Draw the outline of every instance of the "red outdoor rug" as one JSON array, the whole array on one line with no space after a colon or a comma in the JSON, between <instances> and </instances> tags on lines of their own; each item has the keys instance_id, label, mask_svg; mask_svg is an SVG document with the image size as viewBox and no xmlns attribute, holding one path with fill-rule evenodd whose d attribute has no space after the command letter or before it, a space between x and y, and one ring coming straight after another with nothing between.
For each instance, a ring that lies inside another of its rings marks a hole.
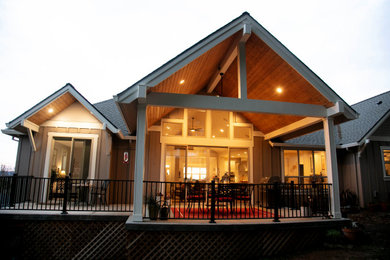
<instances>
[{"instance_id":1,"label":"red outdoor rug","mask_svg":"<svg viewBox=\"0 0 390 260\"><path fill-rule=\"evenodd\" d=\"M255 208L251 209L233 209L233 211L229 211L225 208L215 208L215 218L220 219L234 219L265 218L273 218L274 214L265 210ZM186 208L175 208L171 208L171 213L170 218L174 218L181 219L179 218L189 219L193 218L194 219L209 219L211 215L210 209Z\"/></svg>"}]
</instances>

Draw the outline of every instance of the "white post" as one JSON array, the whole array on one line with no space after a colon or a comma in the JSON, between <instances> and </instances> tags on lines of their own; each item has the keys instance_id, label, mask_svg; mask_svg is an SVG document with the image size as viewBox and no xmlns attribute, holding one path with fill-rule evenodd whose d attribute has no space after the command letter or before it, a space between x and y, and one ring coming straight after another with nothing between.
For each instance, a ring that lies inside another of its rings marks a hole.
<instances>
[{"instance_id":1,"label":"white post","mask_svg":"<svg viewBox=\"0 0 390 260\"><path fill-rule=\"evenodd\" d=\"M323 120L324 130L324 134L326 155L326 159L327 173L328 181L332 184L331 189L331 198L332 214L334 218L341 218L340 204L339 183L338 178L337 159L335 139L334 132L334 125L333 118L326 118Z\"/></svg>"},{"instance_id":2,"label":"white post","mask_svg":"<svg viewBox=\"0 0 390 260\"><path fill-rule=\"evenodd\" d=\"M238 54L237 58L238 70L238 98L243 99L247 99L247 82L246 61L246 49L245 42L239 42L238 45Z\"/></svg>"},{"instance_id":3,"label":"white post","mask_svg":"<svg viewBox=\"0 0 390 260\"><path fill-rule=\"evenodd\" d=\"M146 124L146 104L140 102L137 107L137 128L136 133L137 137L136 142L135 167L134 178L134 192L133 211L132 222L143 222L143 214L142 210L143 206L143 190L144 168L145 146Z\"/></svg>"}]
</instances>

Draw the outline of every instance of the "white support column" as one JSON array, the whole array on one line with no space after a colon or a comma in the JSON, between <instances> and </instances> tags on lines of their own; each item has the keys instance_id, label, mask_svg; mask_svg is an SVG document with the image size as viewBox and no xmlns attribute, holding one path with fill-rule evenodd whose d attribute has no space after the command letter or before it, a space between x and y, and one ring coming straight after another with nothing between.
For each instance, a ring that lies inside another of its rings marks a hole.
<instances>
[{"instance_id":1,"label":"white support column","mask_svg":"<svg viewBox=\"0 0 390 260\"><path fill-rule=\"evenodd\" d=\"M146 104L140 102L137 107L137 128L136 133L137 137L136 144L135 165L134 180L134 192L133 211L133 215L131 220L134 222L143 222L143 214L142 210L143 206L143 191L144 169L145 146L146 128Z\"/></svg>"},{"instance_id":2,"label":"white support column","mask_svg":"<svg viewBox=\"0 0 390 260\"><path fill-rule=\"evenodd\" d=\"M247 81L246 60L246 50L245 46L246 42L245 42L240 41L238 45L238 55L237 60L238 68L238 98L243 99L247 99Z\"/></svg>"},{"instance_id":3,"label":"white support column","mask_svg":"<svg viewBox=\"0 0 390 260\"><path fill-rule=\"evenodd\" d=\"M339 185L338 176L337 159L335 139L334 132L334 125L333 118L328 117L323 120L324 130L324 135L326 155L326 161L328 182L332 184L331 189L331 198L332 214L334 218L341 218L340 203Z\"/></svg>"}]
</instances>

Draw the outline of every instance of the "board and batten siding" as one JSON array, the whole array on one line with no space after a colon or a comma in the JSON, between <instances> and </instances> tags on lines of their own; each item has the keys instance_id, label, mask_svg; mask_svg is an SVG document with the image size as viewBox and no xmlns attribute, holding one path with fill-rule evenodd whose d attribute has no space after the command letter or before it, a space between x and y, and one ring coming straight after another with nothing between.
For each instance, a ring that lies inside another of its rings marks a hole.
<instances>
[{"instance_id":1,"label":"board and batten siding","mask_svg":"<svg viewBox=\"0 0 390 260\"><path fill-rule=\"evenodd\" d=\"M360 161L361 172L362 182L364 201L366 207L369 203L373 203L390 200L390 181L385 181L384 178L382 156L380 146L390 146L390 142L371 141L366 147L359 159Z\"/></svg>"},{"instance_id":2,"label":"board and batten siding","mask_svg":"<svg viewBox=\"0 0 390 260\"><path fill-rule=\"evenodd\" d=\"M253 183L261 183L264 177L278 176L281 177L281 153L280 155L281 149L278 147L271 147L268 141L265 141L263 137L254 137L253 158L252 157L253 163Z\"/></svg>"},{"instance_id":3,"label":"board and batten siding","mask_svg":"<svg viewBox=\"0 0 390 260\"><path fill-rule=\"evenodd\" d=\"M19 137L17 156L15 166L15 173L19 175L20 176L28 176L29 174L29 167L32 150L29 139L27 135L25 135Z\"/></svg>"},{"instance_id":4,"label":"board and batten siding","mask_svg":"<svg viewBox=\"0 0 390 260\"><path fill-rule=\"evenodd\" d=\"M111 151L111 135L104 130L84 129L52 127L40 127L39 132L34 134L34 138L37 150L33 153L27 136L23 136L19 141L18 158L17 163L18 173L21 175L25 175L39 177L44 177L45 175L44 171L49 132L62 133L85 134L93 134L98 135L97 151L97 155L95 169L95 178L108 178L109 176L110 159ZM50 177L47 173L46 176Z\"/></svg>"}]
</instances>

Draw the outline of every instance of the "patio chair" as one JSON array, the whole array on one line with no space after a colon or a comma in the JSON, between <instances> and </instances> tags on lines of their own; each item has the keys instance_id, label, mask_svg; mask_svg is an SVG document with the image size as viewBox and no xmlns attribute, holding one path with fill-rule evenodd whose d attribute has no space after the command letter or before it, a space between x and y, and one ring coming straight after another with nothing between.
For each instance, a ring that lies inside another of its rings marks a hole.
<instances>
[{"instance_id":1,"label":"patio chair","mask_svg":"<svg viewBox=\"0 0 390 260\"><path fill-rule=\"evenodd\" d=\"M205 184L203 184L196 182L198 183L188 185L188 192L187 196L188 206L187 208L190 212L191 208L195 208L196 205L204 202L205 200L205 193L206 189L205 188Z\"/></svg>"},{"instance_id":2,"label":"patio chair","mask_svg":"<svg viewBox=\"0 0 390 260\"><path fill-rule=\"evenodd\" d=\"M64 199L65 197L65 179L60 178L56 178L53 183L52 188L51 198L54 198L55 202L55 204L57 203L57 199L60 198ZM76 200L77 198L77 192L75 192L73 187L72 186L72 182L70 179L68 184L67 191L67 198L69 202L73 199Z\"/></svg>"},{"instance_id":3,"label":"patio chair","mask_svg":"<svg viewBox=\"0 0 390 260\"><path fill-rule=\"evenodd\" d=\"M233 191L232 185L228 184L218 184L218 190L216 194L216 206L218 210L220 206L221 203L227 209L227 213L229 213L229 204L230 206L230 212L233 212L233 204L234 200Z\"/></svg>"},{"instance_id":4,"label":"patio chair","mask_svg":"<svg viewBox=\"0 0 390 260\"><path fill-rule=\"evenodd\" d=\"M91 193L92 205L97 205L95 204L99 201L100 204L107 205L107 189L109 184L109 180L106 180L102 182L98 182L96 185L92 186Z\"/></svg>"},{"instance_id":5,"label":"patio chair","mask_svg":"<svg viewBox=\"0 0 390 260\"><path fill-rule=\"evenodd\" d=\"M246 213L247 210L247 203L250 211L251 210L254 211L254 209L252 205L252 201L253 187L252 185L244 184L240 184L236 186L235 185L234 193L233 191L235 206L236 210L238 208L237 205L239 205L241 211L241 205L244 204L244 209Z\"/></svg>"}]
</instances>

